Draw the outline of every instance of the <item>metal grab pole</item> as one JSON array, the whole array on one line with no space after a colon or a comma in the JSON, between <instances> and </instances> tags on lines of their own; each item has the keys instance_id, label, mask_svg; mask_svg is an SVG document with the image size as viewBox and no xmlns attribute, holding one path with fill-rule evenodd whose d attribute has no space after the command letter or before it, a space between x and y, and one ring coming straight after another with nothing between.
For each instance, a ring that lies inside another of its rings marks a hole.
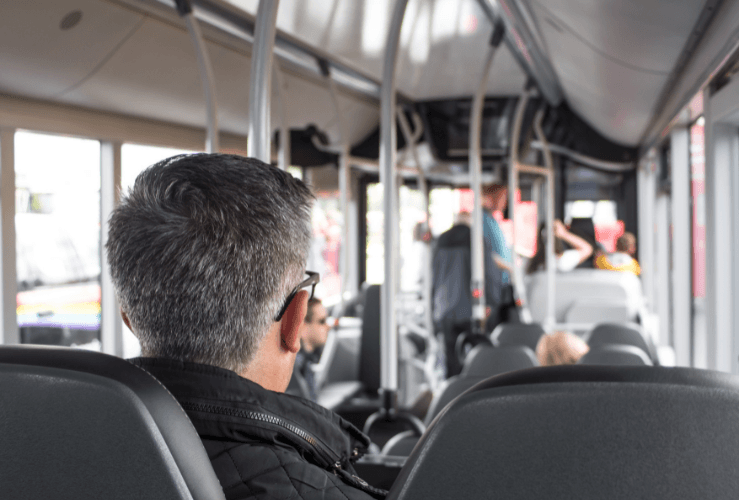
<instances>
[{"instance_id":1,"label":"metal grab pole","mask_svg":"<svg viewBox=\"0 0 739 500\"><path fill-rule=\"evenodd\" d=\"M257 13L253 45L249 95L249 120L247 144L247 155L267 163L271 163L270 132L270 112L273 51L276 29L276 22L279 0L260 0Z\"/></svg>"},{"instance_id":2,"label":"metal grab pole","mask_svg":"<svg viewBox=\"0 0 739 500\"><path fill-rule=\"evenodd\" d=\"M541 125L545 111L541 110L537 114L534 121L535 132L542 145L544 159L548 174L546 178L547 182L547 198L546 229L547 233L546 252L547 292L547 304L545 322L545 328L548 332L556 322L554 297L556 292L555 285L556 262L554 250L554 237L553 232L554 210L554 170L551 152Z\"/></svg>"},{"instance_id":3,"label":"metal grab pole","mask_svg":"<svg viewBox=\"0 0 739 500\"><path fill-rule=\"evenodd\" d=\"M516 234L515 213L516 193L518 189L518 172L519 166L518 151L520 136L524 115L530 96L530 92L527 87L521 94L518 102L512 130L512 136L510 148L509 169L509 212L512 225L512 239L511 243L512 255L512 266L511 281L519 299L523 299L522 288L522 281L516 255ZM528 311L525 307L522 313L523 319L527 322L530 320Z\"/></svg>"},{"instance_id":4,"label":"metal grab pole","mask_svg":"<svg viewBox=\"0 0 739 500\"><path fill-rule=\"evenodd\" d=\"M471 233L471 265L472 325L474 334L484 334L486 300L484 258L484 238L482 198L482 167L481 138L482 116L488 79L496 50L502 36L502 29L496 23L493 42L498 42L491 44L478 87L473 99L470 117L469 162L470 182L474 198Z\"/></svg>"},{"instance_id":5,"label":"metal grab pole","mask_svg":"<svg viewBox=\"0 0 739 500\"><path fill-rule=\"evenodd\" d=\"M219 151L219 144L216 89L215 79L205 42L197 20L193 14L192 7L190 0L175 0L179 14L184 18L194 46L206 103L207 113L207 125L206 152L211 153L215 153Z\"/></svg>"},{"instance_id":6,"label":"metal grab pole","mask_svg":"<svg viewBox=\"0 0 739 500\"><path fill-rule=\"evenodd\" d=\"M396 277L395 268L398 262L397 248L396 244L398 228L398 221L396 165L396 72L400 34L403 19L408 0L397 0L389 30L383 66L383 75L381 87L380 165L380 180L383 185L384 237L384 282L382 286L381 309L381 337L380 341L381 363L381 385L383 393L383 407L390 412L395 411L398 382L398 337L395 304Z\"/></svg>"},{"instance_id":7,"label":"metal grab pole","mask_svg":"<svg viewBox=\"0 0 739 500\"><path fill-rule=\"evenodd\" d=\"M410 149L416 165L418 173L418 188L423 197L422 202L425 209L427 220L426 224L428 228L429 216L429 199L428 186L424 171L421 166L420 159L415 142L420 136L421 129L418 123L416 125L416 134L413 134L405 114L402 109L398 109L397 115L403 135ZM424 316L428 335L431 342L434 341L433 321L431 311L431 288L432 283L431 268L431 256L430 241L424 241L425 246L422 266L423 272L423 279L422 300L424 304Z\"/></svg>"},{"instance_id":8,"label":"metal grab pole","mask_svg":"<svg viewBox=\"0 0 739 500\"><path fill-rule=\"evenodd\" d=\"M349 270L349 228L348 224L350 181L350 147L349 142L350 132L346 125L340 106L337 87L329 68L326 64L322 64L322 70L327 80L336 115L339 135L340 151L339 179L340 197L340 203L343 216L342 233L342 243L340 249L340 263L341 288L340 307L342 311L347 289Z\"/></svg>"},{"instance_id":9,"label":"metal grab pole","mask_svg":"<svg viewBox=\"0 0 739 500\"><path fill-rule=\"evenodd\" d=\"M281 70L279 64L274 64L273 68L275 88L277 92L280 114L280 126L279 130L280 138L280 148L278 154L278 167L285 171L291 164L291 141L288 122L287 113L288 108L286 100L286 94Z\"/></svg>"}]
</instances>

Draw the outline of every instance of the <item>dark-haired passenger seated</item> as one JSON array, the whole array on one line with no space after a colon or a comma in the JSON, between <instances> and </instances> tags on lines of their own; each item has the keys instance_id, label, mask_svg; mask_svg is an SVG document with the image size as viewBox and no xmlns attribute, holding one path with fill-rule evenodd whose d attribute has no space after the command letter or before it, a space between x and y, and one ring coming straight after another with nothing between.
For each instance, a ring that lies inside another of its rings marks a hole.
<instances>
[{"instance_id":1,"label":"dark-haired passenger seated","mask_svg":"<svg viewBox=\"0 0 739 500\"><path fill-rule=\"evenodd\" d=\"M313 196L306 185L289 174L260 161L232 155L204 154L173 157L148 168L138 176L133 188L112 214L107 249L111 272L124 320L141 343L142 357L131 361L159 379L182 405L195 426L228 499L261 498L381 499L386 494L356 477L353 462L366 452L370 440L352 425L330 411L304 399L284 394L300 347L300 329L318 275L305 270L311 235L310 218Z\"/></svg>"}]
</instances>

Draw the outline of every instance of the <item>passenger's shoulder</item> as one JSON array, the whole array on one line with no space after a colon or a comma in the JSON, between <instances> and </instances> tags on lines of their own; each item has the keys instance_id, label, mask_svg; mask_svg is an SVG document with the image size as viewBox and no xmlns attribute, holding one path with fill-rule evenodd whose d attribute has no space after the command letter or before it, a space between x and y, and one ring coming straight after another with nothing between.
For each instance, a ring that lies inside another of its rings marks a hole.
<instances>
[{"instance_id":1,"label":"passenger's shoulder","mask_svg":"<svg viewBox=\"0 0 739 500\"><path fill-rule=\"evenodd\" d=\"M286 498L292 498L309 500L316 499L369 500L375 497L348 484L335 474L304 459L295 449L277 444L256 442L250 443L238 443L204 440L208 454L228 500Z\"/></svg>"}]
</instances>

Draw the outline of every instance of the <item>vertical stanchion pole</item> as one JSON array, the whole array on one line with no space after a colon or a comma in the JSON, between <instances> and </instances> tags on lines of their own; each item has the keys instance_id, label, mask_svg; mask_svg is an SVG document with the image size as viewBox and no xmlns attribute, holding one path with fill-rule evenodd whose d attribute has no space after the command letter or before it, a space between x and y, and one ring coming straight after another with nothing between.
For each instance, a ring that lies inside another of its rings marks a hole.
<instances>
[{"instance_id":1,"label":"vertical stanchion pole","mask_svg":"<svg viewBox=\"0 0 739 500\"><path fill-rule=\"evenodd\" d=\"M100 251L102 271L101 278L101 338L102 352L123 357L123 339L122 320L120 316L120 306L116 297L109 266L106 257L105 246L108 240L109 218L119 201L121 186L121 143L105 141L101 143L101 214L100 237L101 247Z\"/></svg>"},{"instance_id":2,"label":"vertical stanchion pole","mask_svg":"<svg viewBox=\"0 0 739 500\"><path fill-rule=\"evenodd\" d=\"M384 58L381 89L380 164L380 180L383 185L384 241L384 282L382 286L381 309L381 337L380 342L381 364L381 387L384 409L391 413L395 412L398 383L398 336L395 306L396 274L394 269L398 264L397 245L398 219L396 165L396 73L400 32L405 11L408 0L396 0L391 23L389 30Z\"/></svg>"},{"instance_id":3,"label":"vertical stanchion pole","mask_svg":"<svg viewBox=\"0 0 739 500\"><path fill-rule=\"evenodd\" d=\"M216 88L214 75L204 39L197 20L193 14L190 0L175 0L178 11L185 21L194 46L206 103L207 113L207 127L206 152L211 153L219 152L219 145Z\"/></svg>"},{"instance_id":4,"label":"vertical stanchion pole","mask_svg":"<svg viewBox=\"0 0 739 500\"><path fill-rule=\"evenodd\" d=\"M283 79L281 70L279 64L274 64L273 69L275 87L279 105L280 117L280 126L279 130L280 138L280 148L278 154L278 167L285 171L291 164L291 140L289 130L288 117L287 113L288 109L286 97L286 90Z\"/></svg>"},{"instance_id":5,"label":"vertical stanchion pole","mask_svg":"<svg viewBox=\"0 0 739 500\"><path fill-rule=\"evenodd\" d=\"M482 165L481 142L482 115L483 111L488 78L497 47L502 39L503 31L500 25L496 24L487 57L482 72L479 84L473 99L470 118L469 161L470 185L473 191L474 200L471 233L471 285L472 307L472 334L484 334L486 300L484 258L484 237L482 203Z\"/></svg>"},{"instance_id":6,"label":"vertical stanchion pole","mask_svg":"<svg viewBox=\"0 0 739 500\"><path fill-rule=\"evenodd\" d=\"M523 285L520 273L516 251L516 219L515 215L516 193L518 189L518 152L520 137L524 114L530 97L530 92L528 86L521 94L518 102L512 130L512 136L510 148L509 167L509 211L512 228L512 239L511 243L512 253L512 267L511 280L515 291L520 299L523 299L522 287Z\"/></svg>"},{"instance_id":7,"label":"vertical stanchion pole","mask_svg":"<svg viewBox=\"0 0 739 500\"><path fill-rule=\"evenodd\" d=\"M545 322L545 329L550 333L556 321L555 316L555 283L556 261L554 249L553 221L554 219L554 168L551 153L548 142L541 126L544 114L544 110L540 110L537 114L534 121L535 132L539 140L542 144L544 160L547 173L546 177L547 189L547 198L546 229L547 233L546 252L547 292L547 302Z\"/></svg>"},{"instance_id":8,"label":"vertical stanchion pole","mask_svg":"<svg viewBox=\"0 0 739 500\"><path fill-rule=\"evenodd\" d=\"M0 262L2 278L1 296L2 332L0 336L0 343L9 344L17 344L21 342L17 321L16 309L17 299L16 242L15 217L16 210L15 191L15 163L14 140L15 130L8 128L0 128L0 235L2 243L0 254Z\"/></svg>"},{"instance_id":9,"label":"vertical stanchion pole","mask_svg":"<svg viewBox=\"0 0 739 500\"><path fill-rule=\"evenodd\" d=\"M276 22L279 0L260 0L257 13L252 56L249 96L249 120L247 144L247 153L249 157L256 158L266 163L271 163L270 133L271 129L270 122L271 87L273 51L276 29Z\"/></svg>"}]
</instances>

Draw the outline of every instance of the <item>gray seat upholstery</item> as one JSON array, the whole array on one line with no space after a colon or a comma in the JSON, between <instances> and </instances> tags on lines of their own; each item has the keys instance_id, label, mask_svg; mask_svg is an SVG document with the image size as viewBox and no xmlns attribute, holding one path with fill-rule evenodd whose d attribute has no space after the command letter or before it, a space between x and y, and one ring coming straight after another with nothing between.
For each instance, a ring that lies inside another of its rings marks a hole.
<instances>
[{"instance_id":1,"label":"gray seat upholstery","mask_svg":"<svg viewBox=\"0 0 739 500\"><path fill-rule=\"evenodd\" d=\"M429 428L408 459L387 498L393 500L468 498L564 499L581 498L617 499L632 498L694 498L735 499L739 480L739 380L727 374L682 368L646 367L560 366L512 372L486 380L448 406Z\"/></svg>"},{"instance_id":2,"label":"gray seat upholstery","mask_svg":"<svg viewBox=\"0 0 739 500\"><path fill-rule=\"evenodd\" d=\"M519 346L521 345L529 347L532 351L536 352L537 343L545 332L541 325L537 323L523 324L513 324L505 323L497 326L492 333L491 338L494 346L498 347L511 346Z\"/></svg>"},{"instance_id":3,"label":"gray seat upholstery","mask_svg":"<svg viewBox=\"0 0 739 500\"><path fill-rule=\"evenodd\" d=\"M631 323L602 323L592 329L588 337L587 343L592 349L604 345L629 345L640 348L654 360L656 355L654 346L645 337L639 325Z\"/></svg>"},{"instance_id":4,"label":"gray seat upholstery","mask_svg":"<svg viewBox=\"0 0 739 500\"><path fill-rule=\"evenodd\" d=\"M514 346L498 348L494 348L488 345L479 345L470 352L460 375L452 377L443 384L432 401L424 421L424 425L430 425L436 416L453 400L475 385L490 377L504 373L538 366L538 362L534 354L527 346ZM383 454L391 456L407 456L420 438L411 432L405 432L393 437L383 448Z\"/></svg>"},{"instance_id":5,"label":"gray seat upholstery","mask_svg":"<svg viewBox=\"0 0 739 500\"><path fill-rule=\"evenodd\" d=\"M99 353L60 347L24 346L0 346L0 490L0 498L63 498L120 500L138 498L177 499L226 499L200 439L186 414L165 388L151 375L122 359Z\"/></svg>"},{"instance_id":6,"label":"gray seat upholstery","mask_svg":"<svg viewBox=\"0 0 739 500\"><path fill-rule=\"evenodd\" d=\"M641 349L637 347L629 345L602 345L594 347L579 360L578 364L592 365L637 366L652 366L653 363L648 354Z\"/></svg>"}]
</instances>

